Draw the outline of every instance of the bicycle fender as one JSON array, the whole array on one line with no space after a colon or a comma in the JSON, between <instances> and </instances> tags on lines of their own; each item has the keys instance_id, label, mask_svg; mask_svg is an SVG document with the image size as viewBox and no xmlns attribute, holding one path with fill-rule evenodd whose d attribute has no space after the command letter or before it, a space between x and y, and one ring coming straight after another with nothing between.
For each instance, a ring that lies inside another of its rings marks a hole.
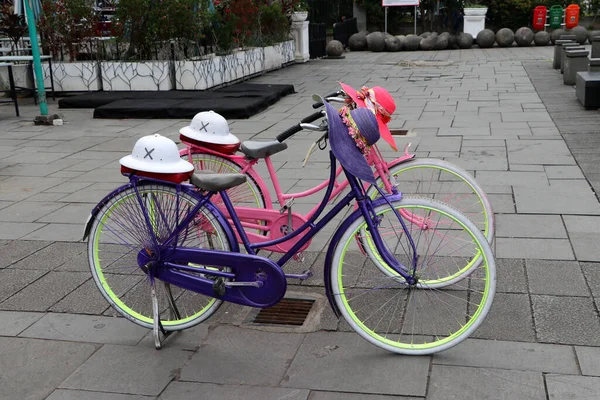
<instances>
[{"instance_id":1,"label":"bicycle fender","mask_svg":"<svg viewBox=\"0 0 600 400\"><path fill-rule=\"evenodd\" d=\"M324 282L327 299L335 315L339 318L341 314L334 299L334 294L332 290L331 279L331 270L334 251L343 234L350 226L353 223L359 218L363 216L360 209L351 214L340 226L336 231L330 243L326 256L324 267ZM393 195L389 195L384 198L379 198L373 201L372 204L373 208L383 205L387 203L386 199L391 202L402 200L402 193Z\"/></svg>"}]
</instances>

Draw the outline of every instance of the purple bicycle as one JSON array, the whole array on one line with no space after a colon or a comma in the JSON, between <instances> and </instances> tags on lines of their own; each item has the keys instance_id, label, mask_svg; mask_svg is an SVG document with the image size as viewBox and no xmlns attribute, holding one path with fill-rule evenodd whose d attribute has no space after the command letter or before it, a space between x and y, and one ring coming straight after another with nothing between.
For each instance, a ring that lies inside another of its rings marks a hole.
<instances>
[{"instance_id":1,"label":"purple bicycle","mask_svg":"<svg viewBox=\"0 0 600 400\"><path fill-rule=\"evenodd\" d=\"M395 189L391 195L380 190L381 197L374 200L366 193L361 180L374 183L374 175L365 158L380 136L373 113L366 109L351 110L344 117L326 103L327 127L331 166L330 182L320 206L307 222L277 240L252 244L226 191L245 182L247 176L240 174L193 173L193 166L180 158L176 144L160 135L147 136L138 141L131 155L121 159L122 172L129 176L129 182L112 192L95 207L88 220L84 237L88 237L89 262L96 285L112 307L129 320L154 331L155 347L161 348L161 336L199 324L213 315L224 301L259 308L273 306L285 296L288 279L308 280L313 273L285 274L283 267L314 236L348 206L357 202L359 208L342 222L333 237L325 258L324 285L329 303L338 317L342 316L357 333L376 346L396 353L418 355L435 353L456 345L471 335L485 319L494 298L496 278L494 256L483 233L463 214L436 200L405 197ZM342 165L351 190L321 218L334 189L337 160ZM276 261L257 255L258 250L294 239L295 245ZM218 196L220 207L211 201ZM478 256L481 262L471 263Z\"/></svg>"}]
</instances>

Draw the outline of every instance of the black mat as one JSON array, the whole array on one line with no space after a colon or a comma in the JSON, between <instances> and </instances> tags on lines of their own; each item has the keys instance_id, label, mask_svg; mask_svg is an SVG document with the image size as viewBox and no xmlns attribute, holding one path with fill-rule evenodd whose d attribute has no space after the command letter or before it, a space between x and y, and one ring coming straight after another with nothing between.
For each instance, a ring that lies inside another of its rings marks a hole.
<instances>
[{"instance_id":1,"label":"black mat","mask_svg":"<svg viewBox=\"0 0 600 400\"><path fill-rule=\"evenodd\" d=\"M133 91L93 92L60 99L59 108L95 108L94 118L108 118L123 119L128 118L151 119L165 118L182 119L192 118L197 112L213 110L228 119L241 119L248 118L278 101L282 97L295 92L293 85L269 85L242 83L210 91Z\"/></svg>"}]
</instances>

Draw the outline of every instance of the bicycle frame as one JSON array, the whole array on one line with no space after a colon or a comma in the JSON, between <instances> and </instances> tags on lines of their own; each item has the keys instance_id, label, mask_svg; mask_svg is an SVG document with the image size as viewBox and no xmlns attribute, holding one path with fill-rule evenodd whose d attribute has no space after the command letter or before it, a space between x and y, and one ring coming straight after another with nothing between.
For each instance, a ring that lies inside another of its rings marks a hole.
<instances>
[{"instance_id":1,"label":"bicycle frame","mask_svg":"<svg viewBox=\"0 0 600 400\"><path fill-rule=\"evenodd\" d=\"M156 248L156 255L145 255L147 250L142 249L138 258L141 267L146 267L151 279L155 277L163 281L200 293L214 296L214 281L195 275L188 274L186 271L224 278L235 279L235 285L228 296L221 296L222 300L255 307L265 307L276 303L285 292L285 284L281 280L286 278L282 268L297 252L305 243L309 241L341 211L355 200L371 234L376 247L383 260L409 284L417 282L414 277L417 262L416 247L405 224L397 210L393 209L410 241L414 254L411 267L405 266L398 262L385 245L376 227L379 222L375 215L374 210L378 205L401 199L401 194L386 195L374 202L370 199L356 178L344 170L351 189L349 193L315 224L316 219L322 214L334 189L335 157L330 153L332 165L331 179L325 195L316 212L302 227L275 241L255 244L250 243L231 201L225 192L219 193L248 254L233 253L193 248L177 247L177 239L205 205L208 210L217 215L217 219L223 223L225 219L221 211L209 201L216 193L200 194L188 185L178 185L177 188L198 199L198 202L164 242L160 245L153 228L149 212L138 190L138 178L130 176L130 181L135 190L154 244ZM275 263L268 259L256 255L256 251L267 246L292 239L306 231L299 241ZM233 273L185 265L181 262L232 268ZM255 266L269 276L274 276L275 286L271 286L265 277L254 273L250 274L243 272L249 269L255 270ZM261 288L269 284L269 289L277 295L268 296L270 301L261 301L263 296L254 288ZM232 230L227 222L226 230ZM248 293L248 287L255 292Z\"/></svg>"}]
</instances>

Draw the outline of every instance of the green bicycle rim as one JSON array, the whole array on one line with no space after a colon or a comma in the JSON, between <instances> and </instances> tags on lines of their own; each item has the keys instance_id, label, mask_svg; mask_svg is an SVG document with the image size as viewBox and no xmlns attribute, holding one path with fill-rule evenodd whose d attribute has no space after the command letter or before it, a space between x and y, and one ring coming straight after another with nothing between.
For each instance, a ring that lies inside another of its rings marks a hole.
<instances>
[{"instance_id":1,"label":"green bicycle rim","mask_svg":"<svg viewBox=\"0 0 600 400\"><path fill-rule=\"evenodd\" d=\"M475 314L471 318L469 322L456 332L440 341L429 343L405 345L401 343L393 341L387 338L383 337L364 325L364 324L356 315L348 303L345 294L342 280L343 274L343 256L341 257L338 278L339 295L342 300L345 310L359 327L370 336L376 340L392 347L416 350L427 350L442 346L460 336L469 329L473 322L478 321L484 307L480 304L486 304L489 296L490 283L489 274L489 270L486 266L486 282L484 294ZM481 247L480 242L476 239L471 231L459 221L455 219L447 213L440 210L434 210L429 207L423 206L413 206L413 208L418 208L437 212L450 218L461 226L466 230L474 241ZM353 238L360 229L366 227L366 222L357 228L349 238ZM345 255L351 240L347 240L343 249L343 254ZM481 250L483 261L487 267L487 259Z\"/></svg>"},{"instance_id":2,"label":"green bicycle rim","mask_svg":"<svg viewBox=\"0 0 600 400\"><path fill-rule=\"evenodd\" d=\"M110 297L111 302L122 311L133 318L148 324L152 324L154 319L144 316L133 310L123 303L119 297L115 295L105 278L100 266L100 261L98 252L99 238L99 232L98 230L94 238L93 254L94 262L94 268L101 284L104 289L104 293ZM173 326L185 324L199 317L212 307L217 300L213 298L209 302L204 308L194 315L175 321L161 321L162 326ZM102 228L106 220L110 214L106 211L98 224ZM109 210L118 205L130 197L125 197L114 203Z\"/></svg>"}]
</instances>

